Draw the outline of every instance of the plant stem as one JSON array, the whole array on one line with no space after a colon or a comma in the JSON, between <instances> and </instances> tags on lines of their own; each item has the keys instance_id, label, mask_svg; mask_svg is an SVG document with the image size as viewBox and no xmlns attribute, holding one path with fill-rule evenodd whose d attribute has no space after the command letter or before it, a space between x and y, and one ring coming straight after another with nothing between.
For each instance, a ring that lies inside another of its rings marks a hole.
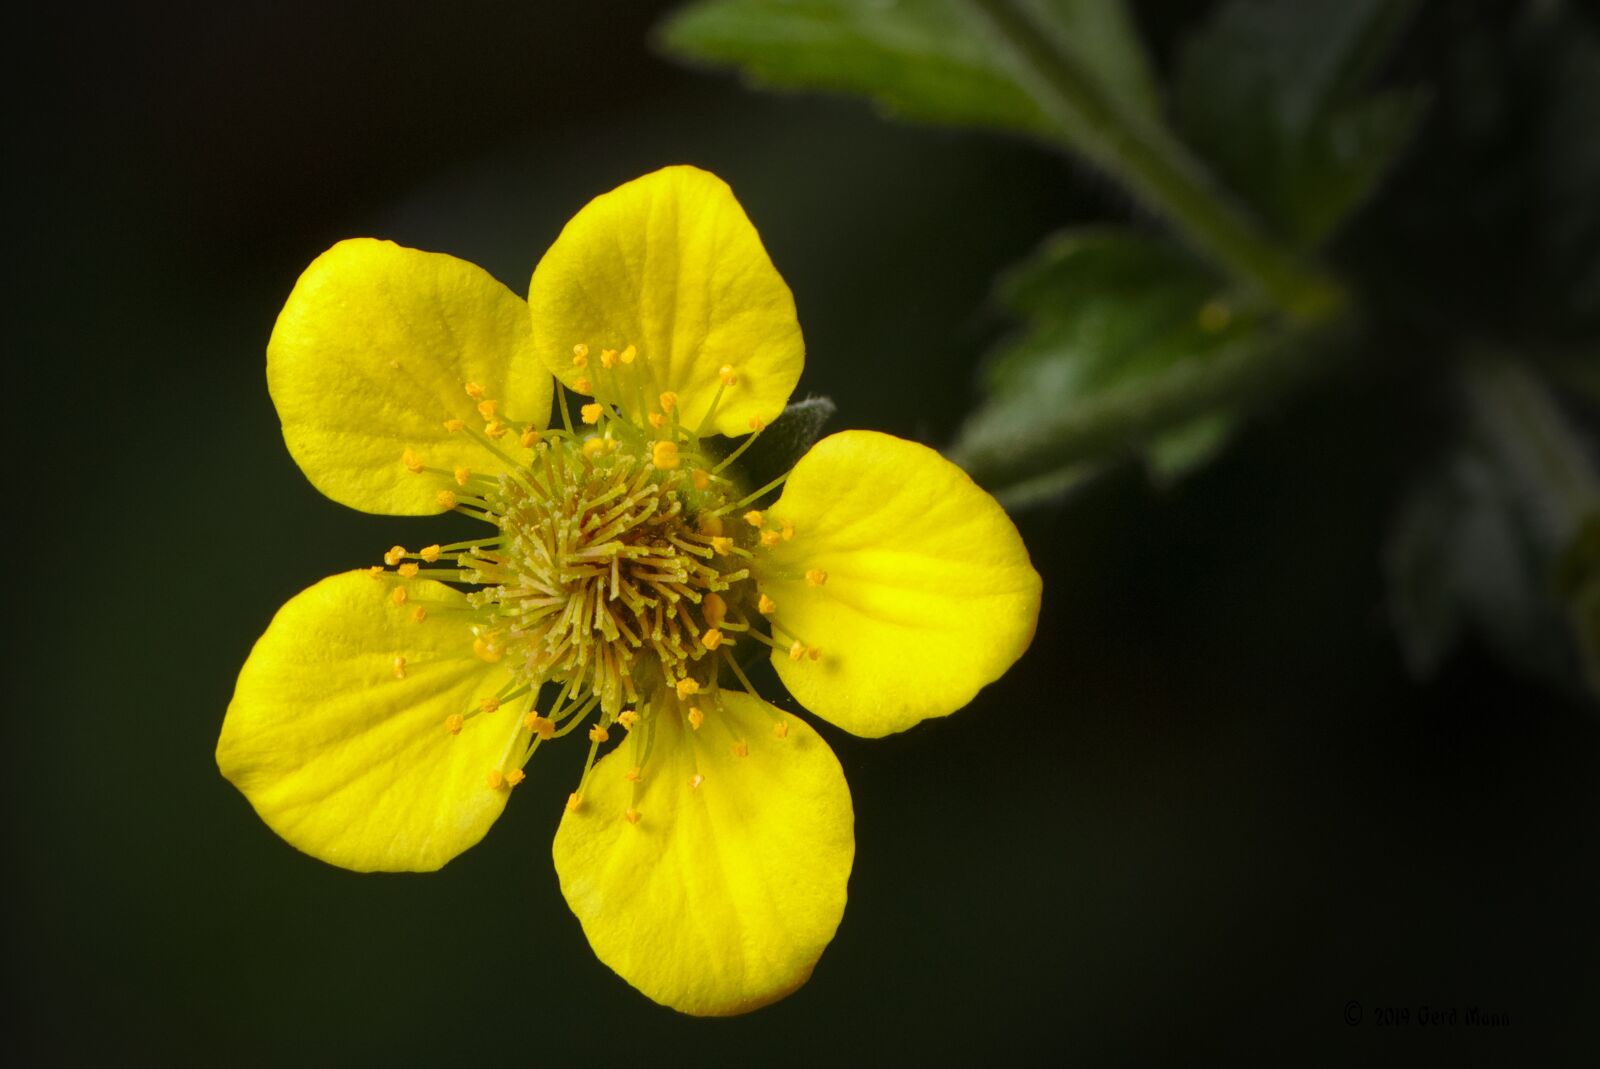
<instances>
[{"instance_id":1,"label":"plant stem","mask_svg":"<svg viewBox=\"0 0 1600 1069\"><path fill-rule=\"evenodd\" d=\"M1291 318L1308 322L1326 320L1342 310L1348 299L1338 282L1309 266L1261 232L1259 227L1219 189L1202 163L1168 131L1154 123L1128 116L1085 75L1075 61L1052 46L1015 0L969 0L991 26L996 46L1003 50L1014 76L1057 127L1062 142L1120 180L1137 198L1170 220L1192 246L1262 293Z\"/></svg>"}]
</instances>

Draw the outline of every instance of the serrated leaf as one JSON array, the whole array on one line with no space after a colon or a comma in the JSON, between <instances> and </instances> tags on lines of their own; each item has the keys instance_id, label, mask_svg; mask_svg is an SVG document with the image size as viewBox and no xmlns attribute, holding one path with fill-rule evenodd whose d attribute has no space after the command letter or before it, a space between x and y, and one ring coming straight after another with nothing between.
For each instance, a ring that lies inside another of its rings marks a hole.
<instances>
[{"instance_id":1,"label":"serrated leaf","mask_svg":"<svg viewBox=\"0 0 1600 1069\"><path fill-rule=\"evenodd\" d=\"M1027 323L1023 330L993 353L983 375L988 396L964 426L952 454L993 490L1010 493L1026 479L1031 485L1054 469L1080 474L1089 465L1138 446L1158 479L1173 479L1215 455L1232 431L1236 416L1226 409L1205 410L1150 431L1141 424L1145 397L1167 390L1213 356L1229 349L1257 329L1256 316L1230 307L1210 270L1164 240L1106 228L1056 234L1032 259L1011 271L1001 282L1000 301ZM1116 426L1118 412L1126 415L1125 426Z\"/></svg>"},{"instance_id":2,"label":"serrated leaf","mask_svg":"<svg viewBox=\"0 0 1600 1069\"><path fill-rule=\"evenodd\" d=\"M1175 80L1174 98L1180 130L1275 230L1299 248L1310 249L1324 242L1370 195L1409 140L1425 110L1428 94L1411 89L1361 97L1358 91L1414 12L1415 0L1229 0L1184 46Z\"/></svg>"},{"instance_id":3,"label":"serrated leaf","mask_svg":"<svg viewBox=\"0 0 1600 1069\"><path fill-rule=\"evenodd\" d=\"M891 114L925 122L993 128L1037 136L1049 135L1053 125L1032 98L1015 83L1001 51L990 46L984 16L967 0L702 0L680 10L661 25L659 39L667 51L686 59L737 66L752 82L780 88L825 90L866 96ZM1087 78L1129 115L1154 120L1160 107L1147 60L1121 0L1012 0Z\"/></svg>"}]
</instances>

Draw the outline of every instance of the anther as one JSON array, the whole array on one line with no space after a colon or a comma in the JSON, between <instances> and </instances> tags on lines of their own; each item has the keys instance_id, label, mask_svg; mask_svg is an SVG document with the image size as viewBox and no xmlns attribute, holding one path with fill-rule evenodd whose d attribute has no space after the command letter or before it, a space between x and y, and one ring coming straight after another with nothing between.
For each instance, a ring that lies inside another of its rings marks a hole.
<instances>
[{"instance_id":1,"label":"anther","mask_svg":"<svg viewBox=\"0 0 1600 1069\"><path fill-rule=\"evenodd\" d=\"M394 545L383 555L384 563L392 567L398 565L403 558L407 555L406 549L400 545Z\"/></svg>"},{"instance_id":2,"label":"anther","mask_svg":"<svg viewBox=\"0 0 1600 1069\"><path fill-rule=\"evenodd\" d=\"M675 685L676 692L679 698L683 699L700 691L700 685L697 680L690 678L685 678L677 681Z\"/></svg>"},{"instance_id":3,"label":"anther","mask_svg":"<svg viewBox=\"0 0 1600 1069\"><path fill-rule=\"evenodd\" d=\"M491 769L486 775L485 779L488 786L491 790L500 790L505 784L505 778L502 772L498 769Z\"/></svg>"},{"instance_id":4,"label":"anther","mask_svg":"<svg viewBox=\"0 0 1600 1069\"><path fill-rule=\"evenodd\" d=\"M614 367L617 361L618 353L614 350L607 349L602 351L601 358L601 362L603 367L610 369Z\"/></svg>"},{"instance_id":5,"label":"anther","mask_svg":"<svg viewBox=\"0 0 1600 1069\"><path fill-rule=\"evenodd\" d=\"M747 743L743 740L739 740L732 745L731 750L733 756L740 758L744 758L748 756L749 749Z\"/></svg>"},{"instance_id":6,"label":"anther","mask_svg":"<svg viewBox=\"0 0 1600 1069\"><path fill-rule=\"evenodd\" d=\"M702 611L707 624L713 628L719 627L726 616L727 610L727 603L720 595L713 592L705 595L702 601Z\"/></svg>"},{"instance_id":7,"label":"anther","mask_svg":"<svg viewBox=\"0 0 1600 1069\"><path fill-rule=\"evenodd\" d=\"M455 494L447 489L441 489L436 496L436 500L439 506L444 509L452 509L457 506L458 500Z\"/></svg>"},{"instance_id":8,"label":"anther","mask_svg":"<svg viewBox=\"0 0 1600 1069\"><path fill-rule=\"evenodd\" d=\"M677 443L672 441L658 441L652 445L652 462L656 468L663 470L671 470L677 468L680 463L679 451Z\"/></svg>"},{"instance_id":9,"label":"anther","mask_svg":"<svg viewBox=\"0 0 1600 1069\"><path fill-rule=\"evenodd\" d=\"M691 707L687 715L688 720L692 729L697 730L701 727L704 721L704 715L702 711L699 707Z\"/></svg>"},{"instance_id":10,"label":"anther","mask_svg":"<svg viewBox=\"0 0 1600 1069\"><path fill-rule=\"evenodd\" d=\"M725 556L731 553L733 548L734 543L732 537L718 536L711 539L712 545L715 552Z\"/></svg>"},{"instance_id":11,"label":"anther","mask_svg":"<svg viewBox=\"0 0 1600 1069\"><path fill-rule=\"evenodd\" d=\"M592 394L592 384L589 378L585 376L580 376L575 380L574 385L575 390L582 394Z\"/></svg>"},{"instance_id":12,"label":"anther","mask_svg":"<svg viewBox=\"0 0 1600 1069\"><path fill-rule=\"evenodd\" d=\"M524 771L519 768L515 768L506 774L505 781L508 787L513 787L523 782L526 777Z\"/></svg>"},{"instance_id":13,"label":"anther","mask_svg":"<svg viewBox=\"0 0 1600 1069\"><path fill-rule=\"evenodd\" d=\"M638 766L633 766L623 777L630 782L638 782L642 774L642 769Z\"/></svg>"},{"instance_id":14,"label":"anther","mask_svg":"<svg viewBox=\"0 0 1600 1069\"><path fill-rule=\"evenodd\" d=\"M597 424L604 413L604 405L597 403L590 403L582 406L580 411L583 422L590 425Z\"/></svg>"},{"instance_id":15,"label":"anther","mask_svg":"<svg viewBox=\"0 0 1600 1069\"><path fill-rule=\"evenodd\" d=\"M722 645L724 638L723 632L715 628L706 631L702 636L701 641L707 650L716 650Z\"/></svg>"},{"instance_id":16,"label":"anther","mask_svg":"<svg viewBox=\"0 0 1600 1069\"><path fill-rule=\"evenodd\" d=\"M458 713L447 716L445 720L445 729L452 735L459 735L464 725L465 721L464 715Z\"/></svg>"},{"instance_id":17,"label":"anther","mask_svg":"<svg viewBox=\"0 0 1600 1069\"><path fill-rule=\"evenodd\" d=\"M690 776L689 785L691 789L697 789L704 783L704 776L698 772Z\"/></svg>"},{"instance_id":18,"label":"anther","mask_svg":"<svg viewBox=\"0 0 1600 1069\"><path fill-rule=\"evenodd\" d=\"M424 561L428 563L434 563L440 558L442 551L442 547L438 544L432 544L419 550L418 555Z\"/></svg>"},{"instance_id":19,"label":"anther","mask_svg":"<svg viewBox=\"0 0 1600 1069\"><path fill-rule=\"evenodd\" d=\"M455 480L459 486L465 487L471 476L471 470L463 466L454 469L454 476Z\"/></svg>"},{"instance_id":20,"label":"anther","mask_svg":"<svg viewBox=\"0 0 1600 1069\"><path fill-rule=\"evenodd\" d=\"M793 642L788 651L791 660L798 661L802 659L805 653L805 648L804 644L798 641Z\"/></svg>"},{"instance_id":21,"label":"anther","mask_svg":"<svg viewBox=\"0 0 1600 1069\"><path fill-rule=\"evenodd\" d=\"M581 797L576 791L569 795L564 807L569 811L576 811L580 808L581 802Z\"/></svg>"},{"instance_id":22,"label":"anther","mask_svg":"<svg viewBox=\"0 0 1600 1069\"><path fill-rule=\"evenodd\" d=\"M632 825L637 825L641 818L641 813L637 810L631 807L624 812L625 819Z\"/></svg>"},{"instance_id":23,"label":"anther","mask_svg":"<svg viewBox=\"0 0 1600 1069\"><path fill-rule=\"evenodd\" d=\"M395 678L400 679L405 678L407 662L405 656L397 656L393 658L392 667Z\"/></svg>"},{"instance_id":24,"label":"anther","mask_svg":"<svg viewBox=\"0 0 1600 1069\"><path fill-rule=\"evenodd\" d=\"M474 639L473 649L476 656L489 663L498 662L503 656L503 650L497 645L487 640L483 636L479 636Z\"/></svg>"},{"instance_id":25,"label":"anther","mask_svg":"<svg viewBox=\"0 0 1600 1069\"><path fill-rule=\"evenodd\" d=\"M586 365L589 352L589 347L584 343L580 342L575 344L572 349L574 365L582 367Z\"/></svg>"},{"instance_id":26,"label":"anther","mask_svg":"<svg viewBox=\"0 0 1600 1069\"><path fill-rule=\"evenodd\" d=\"M456 418L444 420L442 425L448 432L455 433L464 429L466 421Z\"/></svg>"},{"instance_id":27,"label":"anther","mask_svg":"<svg viewBox=\"0 0 1600 1069\"><path fill-rule=\"evenodd\" d=\"M678 395L672 391L664 391L659 396L659 401L662 412L669 413L673 412L677 405L678 401Z\"/></svg>"},{"instance_id":28,"label":"anther","mask_svg":"<svg viewBox=\"0 0 1600 1069\"><path fill-rule=\"evenodd\" d=\"M807 647L807 655L810 660L815 661L819 661L821 652L818 647Z\"/></svg>"},{"instance_id":29,"label":"anther","mask_svg":"<svg viewBox=\"0 0 1600 1069\"><path fill-rule=\"evenodd\" d=\"M667 422L667 417L665 413L661 412L650 412L647 418L653 429L660 429L666 426Z\"/></svg>"},{"instance_id":30,"label":"anther","mask_svg":"<svg viewBox=\"0 0 1600 1069\"><path fill-rule=\"evenodd\" d=\"M724 532L724 523L722 517L706 511L698 517L697 528L703 534L710 536L721 536Z\"/></svg>"},{"instance_id":31,"label":"anther","mask_svg":"<svg viewBox=\"0 0 1600 1069\"><path fill-rule=\"evenodd\" d=\"M406 578L413 578L419 573L419 565L413 562L407 562L399 565L397 571L400 576Z\"/></svg>"},{"instance_id":32,"label":"anther","mask_svg":"<svg viewBox=\"0 0 1600 1069\"><path fill-rule=\"evenodd\" d=\"M374 579L378 579L382 577L384 573L384 568L380 565L374 565L365 570L368 576Z\"/></svg>"},{"instance_id":33,"label":"anther","mask_svg":"<svg viewBox=\"0 0 1600 1069\"><path fill-rule=\"evenodd\" d=\"M596 724L589 729L588 736L591 742L598 743L603 743L609 740L609 734L603 726Z\"/></svg>"},{"instance_id":34,"label":"anther","mask_svg":"<svg viewBox=\"0 0 1600 1069\"><path fill-rule=\"evenodd\" d=\"M764 514L759 510L752 510L744 514L743 518L748 525L755 528L761 528L764 522Z\"/></svg>"},{"instance_id":35,"label":"anther","mask_svg":"<svg viewBox=\"0 0 1600 1069\"><path fill-rule=\"evenodd\" d=\"M464 384L464 389L467 395L475 401L483 398L485 394L484 388L480 385L470 381Z\"/></svg>"},{"instance_id":36,"label":"anther","mask_svg":"<svg viewBox=\"0 0 1600 1069\"><path fill-rule=\"evenodd\" d=\"M777 545L782 539L781 531L776 530L764 530L760 536L760 544L764 547L770 548Z\"/></svg>"},{"instance_id":37,"label":"anther","mask_svg":"<svg viewBox=\"0 0 1600 1069\"><path fill-rule=\"evenodd\" d=\"M408 596L405 588L397 586L394 589L391 596L395 606L403 605L406 601Z\"/></svg>"},{"instance_id":38,"label":"anther","mask_svg":"<svg viewBox=\"0 0 1600 1069\"><path fill-rule=\"evenodd\" d=\"M427 613L425 608L419 605L413 610L412 619L417 623L421 623L426 619Z\"/></svg>"},{"instance_id":39,"label":"anther","mask_svg":"<svg viewBox=\"0 0 1600 1069\"><path fill-rule=\"evenodd\" d=\"M815 587L819 587L824 585L828 578L828 574L825 570L819 569L810 569L805 573L805 577L808 584Z\"/></svg>"},{"instance_id":40,"label":"anther","mask_svg":"<svg viewBox=\"0 0 1600 1069\"><path fill-rule=\"evenodd\" d=\"M500 704L497 698L491 696L480 699L479 706L480 710L485 713L492 713L498 710Z\"/></svg>"},{"instance_id":41,"label":"anther","mask_svg":"<svg viewBox=\"0 0 1600 1069\"><path fill-rule=\"evenodd\" d=\"M631 731L640 721L640 714L634 710L627 710L619 714L618 721L625 730Z\"/></svg>"},{"instance_id":42,"label":"anther","mask_svg":"<svg viewBox=\"0 0 1600 1069\"><path fill-rule=\"evenodd\" d=\"M765 422L758 417L751 417L748 424L752 432L759 432L763 430L765 426Z\"/></svg>"},{"instance_id":43,"label":"anther","mask_svg":"<svg viewBox=\"0 0 1600 1069\"><path fill-rule=\"evenodd\" d=\"M788 725L787 721L781 720L774 723L772 730L774 736L779 739L783 739L787 737L788 733Z\"/></svg>"},{"instance_id":44,"label":"anther","mask_svg":"<svg viewBox=\"0 0 1600 1069\"><path fill-rule=\"evenodd\" d=\"M496 418L498 409L499 401L492 399L482 400L476 407L481 417L485 420L492 420Z\"/></svg>"},{"instance_id":45,"label":"anther","mask_svg":"<svg viewBox=\"0 0 1600 1069\"><path fill-rule=\"evenodd\" d=\"M541 439L542 435L537 429L530 425L524 428L519 439L521 445L525 448L533 448Z\"/></svg>"},{"instance_id":46,"label":"anther","mask_svg":"<svg viewBox=\"0 0 1600 1069\"><path fill-rule=\"evenodd\" d=\"M592 458L605 452L606 448L606 444L605 439L597 436L586 439L582 446L582 451L585 456Z\"/></svg>"},{"instance_id":47,"label":"anther","mask_svg":"<svg viewBox=\"0 0 1600 1069\"><path fill-rule=\"evenodd\" d=\"M487 437L497 440L504 437L508 432L508 428L500 421L496 419L492 419L485 425L484 432Z\"/></svg>"},{"instance_id":48,"label":"anther","mask_svg":"<svg viewBox=\"0 0 1600 1069\"><path fill-rule=\"evenodd\" d=\"M408 447L403 453L402 462L407 469L413 473L421 473L425 466L422 457L413 450Z\"/></svg>"},{"instance_id":49,"label":"anther","mask_svg":"<svg viewBox=\"0 0 1600 1069\"><path fill-rule=\"evenodd\" d=\"M704 490L708 488L712 477L708 471L701 469L695 469L692 474L692 479L694 487L698 490Z\"/></svg>"},{"instance_id":50,"label":"anther","mask_svg":"<svg viewBox=\"0 0 1600 1069\"><path fill-rule=\"evenodd\" d=\"M536 735L542 740L547 740L553 737L556 729L554 721L540 715L536 712L531 712L524 717L524 726L531 732Z\"/></svg>"},{"instance_id":51,"label":"anther","mask_svg":"<svg viewBox=\"0 0 1600 1069\"><path fill-rule=\"evenodd\" d=\"M619 358L624 365L629 365L633 364L637 356L637 350L635 346L630 344L619 354Z\"/></svg>"},{"instance_id":52,"label":"anther","mask_svg":"<svg viewBox=\"0 0 1600 1069\"><path fill-rule=\"evenodd\" d=\"M757 607L759 612L764 615L769 615L776 611L777 606L773 599L764 593L759 596Z\"/></svg>"},{"instance_id":53,"label":"anther","mask_svg":"<svg viewBox=\"0 0 1600 1069\"><path fill-rule=\"evenodd\" d=\"M795 527L792 521L786 520L782 522L781 529L782 538L786 541L793 539L795 532Z\"/></svg>"},{"instance_id":54,"label":"anther","mask_svg":"<svg viewBox=\"0 0 1600 1069\"><path fill-rule=\"evenodd\" d=\"M737 382L737 375L731 365L723 365L719 370L719 376L721 383L725 386L734 386Z\"/></svg>"}]
</instances>

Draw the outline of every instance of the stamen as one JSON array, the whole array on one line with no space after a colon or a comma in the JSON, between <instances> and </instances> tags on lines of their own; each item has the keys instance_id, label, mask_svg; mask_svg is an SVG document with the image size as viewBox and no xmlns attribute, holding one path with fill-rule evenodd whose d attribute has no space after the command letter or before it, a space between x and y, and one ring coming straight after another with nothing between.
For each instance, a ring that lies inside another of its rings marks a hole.
<instances>
[{"instance_id":1,"label":"stamen","mask_svg":"<svg viewBox=\"0 0 1600 1069\"><path fill-rule=\"evenodd\" d=\"M400 679L405 678L406 674L407 661L405 657L396 655L393 659L392 668L395 678ZM396 591L403 594L403 591Z\"/></svg>"},{"instance_id":2,"label":"stamen","mask_svg":"<svg viewBox=\"0 0 1600 1069\"><path fill-rule=\"evenodd\" d=\"M776 611L777 606L771 597L763 593L759 597L757 607L759 612L764 615L769 615Z\"/></svg>"},{"instance_id":3,"label":"stamen","mask_svg":"<svg viewBox=\"0 0 1600 1069\"><path fill-rule=\"evenodd\" d=\"M820 587L824 585L828 578L828 574L825 570L819 569L810 569L804 574L808 585L815 587Z\"/></svg>"},{"instance_id":4,"label":"stamen","mask_svg":"<svg viewBox=\"0 0 1600 1069\"><path fill-rule=\"evenodd\" d=\"M497 416L499 401L492 399L481 400L477 406L477 410L482 418L487 421L494 420Z\"/></svg>"},{"instance_id":5,"label":"stamen","mask_svg":"<svg viewBox=\"0 0 1600 1069\"><path fill-rule=\"evenodd\" d=\"M698 706L691 707L687 715L688 722L693 730L698 730L704 722L704 715L702 711Z\"/></svg>"},{"instance_id":6,"label":"stamen","mask_svg":"<svg viewBox=\"0 0 1600 1069\"><path fill-rule=\"evenodd\" d=\"M690 777L689 783L690 789L697 789L702 786L705 777L700 773L697 772Z\"/></svg>"},{"instance_id":7,"label":"stamen","mask_svg":"<svg viewBox=\"0 0 1600 1069\"><path fill-rule=\"evenodd\" d=\"M624 816L627 821L633 825L637 825L641 818L641 812L631 807L625 811Z\"/></svg>"},{"instance_id":8,"label":"stamen","mask_svg":"<svg viewBox=\"0 0 1600 1069\"><path fill-rule=\"evenodd\" d=\"M442 554L442 547L438 544L433 544L419 550L418 555L425 563L436 563Z\"/></svg>"},{"instance_id":9,"label":"stamen","mask_svg":"<svg viewBox=\"0 0 1600 1069\"><path fill-rule=\"evenodd\" d=\"M482 399L485 395L485 391L483 387L475 382L470 381L464 384L464 389L467 395L475 401Z\"/></svg>"},{"instance_id":10,"label":"stamen","mask_svg":"<svg viewBox=\"0 0 1600 1069\"><path fill-rule=\"evenodd\" d=\"M452 418L444 421L442 425L447 432L454 433L459 432L465 428L465 421L458 418Z\"/></svg>"},{"instance_id":11,"label":"stamen","mask_svg":"<svg viewBox=\"0 0 1600 1069\"><path fill-rule=\"evenodd\" d=\"M515 768L505 774L505 782L508 787L515 787L525 780L526 776L522 768Z\"/></svg>"},{"instance_id":12,"label":"stamen","mask_svg":"<svg viewBox=\"0 0 1600 1069\"><path fill-rule=\"evenodd\" d=\"M784 720L779 720L773 724L772 732L774 736L779 739L783 739L787 737L788 733L788 723Z\"/></svg>"},{"instance_id":13,"label":"stamen","mask_svg":"<svg viewBox=\"0 0 1600 1069\"><path fill-rule=\"evenodd\" d=\"M679 450L676 442L668 441L657 441L652 447L652 462L659 470L669 470L676 469L680 464Z\"/></svg>"},{"instance_id":14,"label":"stamen","mask_svg":"<svg viewBox=\"0 0 1600 1069\"><path fill-rule=\"evenodd\" d=\"M732 754L737 758L744 758L748 756L749 751L748 744L743 740L739 740L732 745L731 750Z\"/></svg>"},{"instance_id":15,"label":"stamen","mask_svg":"<svg viewBox=\"0 0 1600 1069\"><path fill-rule=\"evenodd\" d=\"M452 736L459 735L465 723L465 717L460 713L447 716L445 722L445 728Z\"/></svg>"},{"instance_id":16,"label":"stamen","mask_svg":"<svg viewBox=\"0 0 1600 1069\"><path fill-rule=\"evenodd\" d=\"M398 566L397 572L401 577L408 578L416 577L419 571L419 567L416 563L408 562L403 563Z\"/></svg>"},{"instance_id":17,"label":"stamen","mask_svg":"<svg viewBox=\"0 0 1600 1069\"><path fill-rule=\"evenodd\" d=\"M764 514L759 510L752 510L744 514L743 518L748 525L758 529L762 527L764 523Z\"/></svg>"},{"instance_id":18,"label":"stamen","mask_svg":"<svg viewBox=\"0 0 1600 1069\"><path fill-rule=\"evenodd\" d=\"M408 555L405 547L397 544L393 546L384 554L383 558L385 564L393 567L399 564L402 559Z\"/></svg>"},{"instance_id":19,"label":"stamen","mask_svg":"<svg viewBox=\"0 0 1600 1069\"><path fill-rule=\"evenodd\" d=\"M404 587L398 586L393 589L391 596L393 603L397 606L403 605L406 601L408 596L407 591ZM402 663L399 667L404 668Z\"/></svg>"},{"instance_id":20,"label":"stamen","mask_svg":"<svg viewBox=\"0 0 1600 1069\"><path fill-rule=\"evenodd\" d=\"M424 470L425 464L423 458L412 449L408 448L403 452L402 459L402 463L407 469L413 473L419 474Z\"/></svg>"},{"instance_id":21,"label":"stamen","mask_svg":"<svg viewBox=\"0 0 1600 1069\"><path fill-rule=\"evenodd\" d=\"M623 777L628 781L637 783L641 780L642 770L639 766L633 766Z\"/></svg>"},{"instance_id":22,"label":"stamen","mask_svg":"<svg viewBox=\"0 0 1600 1069\"><path fill-rule=\"evenodd\" d=\"M592 425L597 424L604 413L605 409L603 405L598 403L590 403L582 406L580 410L582 420L585 424Z\"/></svg>"}]
</instances>

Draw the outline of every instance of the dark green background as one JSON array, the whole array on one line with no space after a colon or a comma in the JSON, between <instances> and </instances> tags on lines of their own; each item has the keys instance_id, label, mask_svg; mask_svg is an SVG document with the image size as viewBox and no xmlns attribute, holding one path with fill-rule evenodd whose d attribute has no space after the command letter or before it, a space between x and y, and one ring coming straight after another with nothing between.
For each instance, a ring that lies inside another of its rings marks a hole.
<instances>
[{"instance_id":1,"label":"dark green background","mask_svg":"<svg viewBox=\"0 0 1600 1069\"><path fill-rule=\"evenodd\" d=\"M836 398L839 427L872 427L940 445L974 399L972 361L1003 327L986 304L988 279L1054 226L1129 210L1111 186L1019 143L887 124L853 103L764 96L653 59L643 41L660 5L590 4L275 3L67 11L13 32L12 317L12 565L5 812L7 1044L34 1061L548 1064L959 1063L1064 1057L1119 1063L1277 1056L1312 1062L1439 1057L1582 1062L1595 1051L1600 721L1464 652L1431 687L1406 680L1385 623L1378 547L1426 417L1350 381L1268 412L1212 471L1162 491L1131 470L1019 522L1046 583L1039 637L1023 662L961 714L885 741L859 741L823 725L848 774L857 809L858 853L845 920L810 984L785 1002L740 1020L700 1022L653 1006L595 961L559 894L548 848L578 755L541 763L486 841L435 876L356 876L307 859L276 839L216 771L211 753L237 668L278 604L324 574L366 564L427 525L354 513L319 497L287 457L265 387L263 350L276 313L302 266L340 237L372 234L478 261L518 291L563 221L589 197L659 165L692 161L731 181L795 292L810 351L802 388ZM1508 1030L1375 1026L1379 1006L1509 1012ZM1144 6L1161 41L1184 5Z\"/></svg>"}]
</instances>

